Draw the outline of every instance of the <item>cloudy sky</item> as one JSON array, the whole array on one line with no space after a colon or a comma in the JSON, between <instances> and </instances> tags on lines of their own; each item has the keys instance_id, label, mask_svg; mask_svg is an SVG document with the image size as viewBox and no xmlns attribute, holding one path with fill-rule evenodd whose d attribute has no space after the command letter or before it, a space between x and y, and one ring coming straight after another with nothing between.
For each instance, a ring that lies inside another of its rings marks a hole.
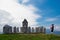
<instances>
[{"instance_id":1,"label":"cloudy sky","mask_svg":"<svg viewBox=\"0 0 60 40\"><path fill-rule=\"evenodd\" d=\"M21 27L22 25L22 21L25 19L27 19L28 23L29 21L29 26L33 27L42 26L46 27L48 30L51 26L51 24L55 24L55 30L60 31L60 20L59 22L60 18L59 20L60 16L60 0L0 0L0 30L2 31L3 26L6 24L13 26Z\"/></svg>"}]
</instances>

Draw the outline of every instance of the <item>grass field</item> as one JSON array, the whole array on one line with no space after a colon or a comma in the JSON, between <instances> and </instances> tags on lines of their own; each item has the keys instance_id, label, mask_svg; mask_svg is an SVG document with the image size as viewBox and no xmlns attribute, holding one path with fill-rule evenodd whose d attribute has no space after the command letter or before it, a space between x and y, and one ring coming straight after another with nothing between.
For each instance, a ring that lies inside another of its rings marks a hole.
<instances>
[{"instance_id":1,"label":"grass field","mask_svg":"<svg viewBox=\"0 0 60 40\"><path fill-rule=\"evenodd\" d=\"M0 40L60 40L60 36L55 35L51 34L0 34Z\"/></svg>"}]
</instances>

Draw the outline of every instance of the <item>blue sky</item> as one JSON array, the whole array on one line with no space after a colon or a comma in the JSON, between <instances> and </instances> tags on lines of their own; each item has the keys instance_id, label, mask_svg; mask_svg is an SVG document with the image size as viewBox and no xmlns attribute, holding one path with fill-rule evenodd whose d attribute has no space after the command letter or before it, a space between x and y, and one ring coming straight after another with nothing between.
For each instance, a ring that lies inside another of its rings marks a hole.
<instances>
[{"instance_id":1,"label":"blue sky","mask_svg":"<svg viewBox=\"0 0 60 40\"><path fill-rule=\"evenodd\" d=\"M32 4L33 5L40 10L37 12L37 14L42 16L42 18L38 18L37 21L39 24L37 25L50 26L52 24L54 24L58 26L59 25L60 25L60 20L59 22L60 18L60 0L31 0L25 4L27 5ZM60 26L59 26L59 27L60 27Z\"/></svg>"},{"instance_id":2,"label":"blue sky","mask_svg":"<svg viewBox=\"0 0 60 40\"><path fill-rule=\"evenodd\" d=\"M48 0L47 2L42 5L40 6L42 7L37 6L38 8L42 10L42 15L44 16L43 19L50 18L55 18L57 19L51 22L52 21L49 22L45 22L48 24L49 23L60 24L59 19L60 21L59 17L60 19L60 0Z\"/></svg>"},{"instance_id":3,"label":"blue sky","mask_svg":"<svg viewBox=\"0 0 60 40\"><path fill-rule=\"evenodd\" d=\"M44 24L52 24L53 23L59 25L60 23L59 19L60 21L59 17L60 19L60 0L32 0L34 1L31 0L31 4L32 4L36 7L42 11L37 13L43 16L42 17L42 18L37 20L38 23L39 21L41 25L41 23ZM49 21L45 21L46 19L50 18L54 19L56 20ZM39 2L42 1L42 3ZM55 18L56 18L57 19L55 19Z\"/></svg>"}]
</instances>

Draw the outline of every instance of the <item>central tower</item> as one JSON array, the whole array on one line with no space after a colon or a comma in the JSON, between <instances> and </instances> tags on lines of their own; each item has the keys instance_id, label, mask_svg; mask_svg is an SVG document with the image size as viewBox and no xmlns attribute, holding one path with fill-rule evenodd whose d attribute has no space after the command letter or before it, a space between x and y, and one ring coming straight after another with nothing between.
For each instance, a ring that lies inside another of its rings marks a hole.
<instances>
[{"instance_id":1,"label":"central tower","mask_svg":"<svg viewBox=\"0 0 60 40\"><path fill-rule=\"evenodd\" d=\"M25 18L23 22L22 23L23 28L24 27L28 27L28 22Z\"/></svg>"}]
</instances>

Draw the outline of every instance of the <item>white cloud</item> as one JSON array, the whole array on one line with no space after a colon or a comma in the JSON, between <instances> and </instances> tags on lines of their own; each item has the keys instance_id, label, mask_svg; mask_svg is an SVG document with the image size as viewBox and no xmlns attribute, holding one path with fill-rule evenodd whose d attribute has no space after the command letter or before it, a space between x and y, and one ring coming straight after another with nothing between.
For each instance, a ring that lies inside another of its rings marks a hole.
<instances>
[{"instance_id":1,"label":"white cloud","mask_svg":"<svg viewBox=\"0 0 60 40\"><path fill-rule=\"evenodd\" d=\"M56 21L58 19L56 18L48 18L44 21L52 22L50 21Z\"/></svg>"},{"instance_id":2,"label":"white cloud","mask_svg":"<svg viewBox=\"0 0 60 40\"><path fill-rule=\"evenodd\" d=\"M35 15L35 11L39 10L32 5L31 4L28 6L23 5L16 2L18 0L0 0L0 10L4 10L8 12L9 12L10 16L11 14L11 20L13 17L13 21L12 19L10 24L13 23L13 25L17 25L18 26L17 24L21 24L24 18L25 19L26 18L28 20L29 24L29 26L37 25L38 23L36 21L37 18L42 17L36 14ZM27 0L24 0L24 2L27 2ZM8 15L7 17L9 18ZM21 26L23 25L18 25ZM5 15L4 13L3 15ZM6 20L8 20L7 18ZM6 23L5 21L4 23ZM5 19L4 18L4 20L5 20Z\"/></svg>"},{"instance_id":3,"label":"white cloud","mask_svg":"<svg viewBox=\"0 0 60 40\"><path fill-rule=\"evenodd\" d=\"M55 29L53 30L60 31L60 25L55 25Z\"/></svg>"}]
</instances>

